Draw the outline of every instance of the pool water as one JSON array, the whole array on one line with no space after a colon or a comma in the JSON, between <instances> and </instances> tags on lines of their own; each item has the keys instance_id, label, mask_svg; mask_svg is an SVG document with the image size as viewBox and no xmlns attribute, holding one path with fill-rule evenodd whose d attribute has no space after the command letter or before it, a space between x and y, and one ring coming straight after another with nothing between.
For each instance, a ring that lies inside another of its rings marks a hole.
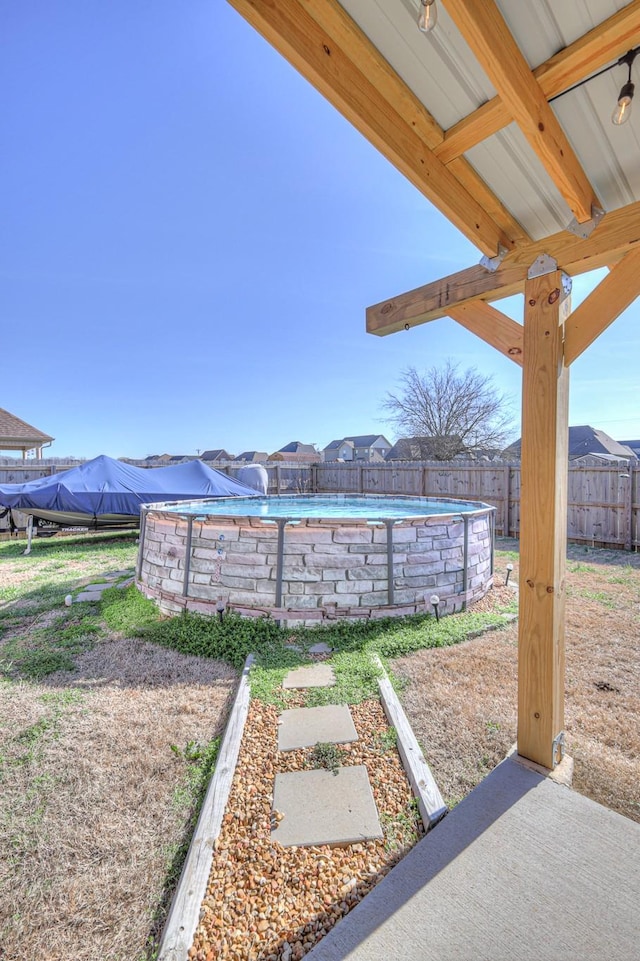
<instances>
[{"instance_id":1,"label":"pool water","mask_svg":"<svg viewBox=\"0 0 640 961\"><path fill-rule=\"evenodd\" d=\"M472 513L485 505L462 501L452 501L414 497L372 496L335 494L331 495L297 495L262 497L233 497L183 502L164 507L165 511L202 517L221 515L233 517L253 516L267 519L288 518L311 518L362 519L374 521L384 519L403 519L419 516L439 514L446 515Z\"/></svg>"}]
</instances>

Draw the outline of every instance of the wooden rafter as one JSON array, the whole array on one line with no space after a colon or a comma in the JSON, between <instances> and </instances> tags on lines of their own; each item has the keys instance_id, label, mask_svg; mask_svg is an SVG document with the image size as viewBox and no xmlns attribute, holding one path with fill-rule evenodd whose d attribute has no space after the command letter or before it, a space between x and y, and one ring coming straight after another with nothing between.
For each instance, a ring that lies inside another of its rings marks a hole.
<instances>
[{"instance_id":1,"label":"wooden rafter","mask_svg":"<svg viewBox=\"0 0 640 961\"><path fill-rule=\"evenodd\" d=\"M601 205L559 122L496 5L494 0L445 0L445 5L453 20L503 101L509 104L509 111L579 223L584 223L592 218L592 208Z\"/></svg>"},{"instance_id":2,"label":"wooden rafter","mask_svg":"<svg viewBox=\"0 0 640 961\"><path fill-rule=\"evenodd\" d=\"M621 56L631 47L637 45L640 35L640 0L633 0L629 4L542 64L533 70L533 75L547 100L561 93ZM434 147L434 152L444 163L449 164L468 150L512 122L512 116L508 108L500 97L495 97L445 132L443 141Z\"/></svg>"},{"instance_id":3,"label":"wooden rafter","mask_svg":"<svg viewBox=\"0 0 640 961\"><path fill-rule=\"evenodd\" d=\"M640 293L640 249L628 253L610 272L568 318L565 327L565 362L568 367L636 298Z\"/></svg>"},{"instance_id":4,"label":"wooden rafter","mask_svg":"<svg viewBox=\"0 0 640 961\"><path fill-rule=\"evenodd\" d=\"M465 161L459 159L453 171L434 155L432 147L443 140L443 132L428 112L336 0L280 0L276 3L259 0L228 0L232 5L304 76L468 238L486 254L493 256L501 246L508 249L529 239L520 225Z\"/></svg>"},{"instance_id":5,"label":"wooden rafter","mask_svg":"<svg viewBox=\"0 0 640 961\"><path fill-rule=\"evenodd\" d=\"M529 268L538 257L545 254L554 259L562 270L571 275L581 274L616 261L619 257L640 247L640 201L608 214L586 240L564 231L509 252L498 269L493 273L478 265L468 268L373 306L367 309L367 331L381 336L439 318L450 314L452 308L477 299L491 301L519 292L523 289Z\"/></svg>"},{"instance_id":6,"label":"wooden rafter","mask_svg":"<svg viewBox=\"0 0 640 961\"><path fill-rule=\"evenodd\" d=\"M449 310L449 316L462 326L469 330L508 358L521 366L523 362L523 327L507 316L490 305L482 301L473 301Z\"/></svg>"}]
</instances>

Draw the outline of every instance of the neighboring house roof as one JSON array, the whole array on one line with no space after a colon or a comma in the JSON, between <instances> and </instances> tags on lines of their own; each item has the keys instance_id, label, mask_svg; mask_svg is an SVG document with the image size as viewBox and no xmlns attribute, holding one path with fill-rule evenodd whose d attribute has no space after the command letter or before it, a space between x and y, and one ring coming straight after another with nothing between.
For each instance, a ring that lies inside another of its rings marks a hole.
<instances>
[{"instance_id":1,"label":"neighboring house roof","mask_svg":"<svg viewBox=\"0 0 640 961\"><path fill-rule=\"evenodd\" d=\"M383 441L387 446L391 447L390 442L382 435L360 435L356 436L351 436L340 439L334 440L323 449L326 451L333 450L338 448L346 442L350 443L354 448L370 448L377 441Z\"/></svg>"},{"instance_id":2,"label":"neighboring house roof","mask_svg":"<svg viewBox=\"0 0 640 961\"><path fill-rule=\"evenodd\" d=\"M325 451L335 450L346 444L352 447L355 446L352 440L342 439L334 440L323 449Z\"/></svg>"},{"instance_id":3,"label":"neighboring house roof","mask_svg":"<svg viewBox=\"0 0 640 961\"><path fill-rule=\"evenodd\" d=\"M353 436L345 437L344 440L351 441L356 448L367 448L372 446L375 442L380 440L384 441L387 446L391 447L390 442L382 435L360 435L358 436Z\"/></svg>"},{"instance_id":4,"label":"neighboring house roof","mask_svg":"<svg viewBox=\"0 0 640 961\"><path fill-rule=\"evenodd\" d=\"M204 461L225 460L234 460L233 455L230 454L224 449L205 450L200 456L200 459Z\"/></svg>"},{"instance_id":5,"label":"neighboring house roof","mask_svg":"<svg viewBox=\"0 0 640 961\"><path fill-rule=\"evenodd\" d=\"M252 462L258 462L267 461L269 455L265 452L255 451L245 451L235 457L235 461Z\"/></svg>"},{"instance_id":6,"label":"neighboring house roof","mask_svg":"<svg viewBox=\"0 0 640 961\"><path fill-rule=\"evenodd\" d=\"M311 444L305 444L298 441L293 441L278 450L279 453L317 454L315 447Z\"/></svg>"},{"instance_id":7,"label":"neighboring house roof","mask_svg":"<svg viewBox=\"0 0 640 961\"><path fill-rule=\"evenodd\" d=\"M11 449L26 450L52 442L55 438L46 434L12 414L8 411L0 408L0 449L7 450Z\"/></svg>"},{"instance_id":8,"label":"neighboring house roof","mask_svg":"<svg viewBox=\"0 0 640 961\"><path fill-rule=\"evenodd\" d=\"M637 457L630 447L617 442L603 431L595 429L588 425L569 426L568 457L572 459L592 454L603 455L610 455L617 458L627 459ZM519 439L503 451L504 456L521 456L521 439Z\"/></svg>"}]
</instances>

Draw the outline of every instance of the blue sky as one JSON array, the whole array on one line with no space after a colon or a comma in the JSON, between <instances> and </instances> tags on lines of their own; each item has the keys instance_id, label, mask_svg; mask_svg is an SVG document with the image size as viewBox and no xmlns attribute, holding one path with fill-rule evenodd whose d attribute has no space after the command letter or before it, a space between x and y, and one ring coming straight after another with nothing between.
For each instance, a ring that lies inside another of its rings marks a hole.
<instances>
[{"instance_id":1,"label":"blue sky","mask_svg":"<svg viewBox=\"0 0 640 961\"><path fill-rule=\"evenodd\" d=\"M56 438L50 455L91 457L101 453L137 457L164 452L193 454L206 448L275 450L293 439L324 446L337 436L381 432L394 439L379 405L407 365L425 369L450 357L493 376L496 388L513 398L514 436L519 434L520 369L448 319L381 339L365 334L365 307L477 262L481 255L223 0L0 0L0 328L4 334L0 405ZM639 305L635 304L572 367L571 424L588 423L620 438L640 437L638 390ZM574 282L574 306L589 291L592 278ZM515 297L499 306L520 320L521 303Z\"/></svg>"}]
</instances>

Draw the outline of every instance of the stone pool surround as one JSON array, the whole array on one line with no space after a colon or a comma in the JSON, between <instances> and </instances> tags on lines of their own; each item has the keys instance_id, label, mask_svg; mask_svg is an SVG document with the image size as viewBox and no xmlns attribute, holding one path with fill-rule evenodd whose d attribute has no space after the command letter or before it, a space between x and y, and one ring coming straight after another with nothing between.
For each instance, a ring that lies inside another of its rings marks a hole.
<instances>
[{"instance_id":1,"label":"stone pool surround","mask_svg":"<svg viewBox=\"0 0 640 961\"><path fill-rule=\"evenodd\" d=\"M460 501L461 509L472 513L413 517L391 523L329 518L308 518L289 522L267 523L261 517L208 515L205 519L162 509L170 505L153 505L144 509L136 585L146 596L154 599L163 613L172 614L185 610L214 615L220 605L247 616L269 616L294 626L336 619L399 616L428 611L434 613L429 599L434 593L440 597L439 613L445 615L462 609L483 597L493 584L493 507ZM393 579L389 586L387 570L392 557ZM388 532L393 540L389 550ZM282 550L278 551L280 533Z\"/></svg>"}]
</instances>

